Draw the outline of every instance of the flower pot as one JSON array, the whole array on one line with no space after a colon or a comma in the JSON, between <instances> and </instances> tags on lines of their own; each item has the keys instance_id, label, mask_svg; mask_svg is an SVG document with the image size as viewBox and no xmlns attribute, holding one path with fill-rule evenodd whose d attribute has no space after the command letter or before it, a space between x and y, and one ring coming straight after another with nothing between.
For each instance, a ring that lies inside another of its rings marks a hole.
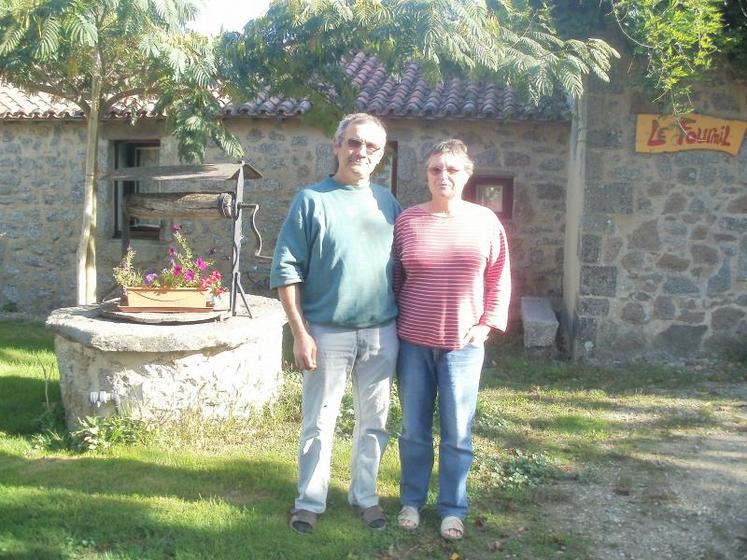
<instances>
[{"instance_id":1,"label":"flower pot","mask_svg":"<svg viewBox=\"0 0 747 560\"><path fill-rule=\"evenodd\" d=\"M209 291L196 288L163 288L127 287L125 290L126 304L124 300L120 306L120 310L131 312L145 311L156 312L188 312L211 311L213 307L208 301Z\"/></svg>"}]
</instances>

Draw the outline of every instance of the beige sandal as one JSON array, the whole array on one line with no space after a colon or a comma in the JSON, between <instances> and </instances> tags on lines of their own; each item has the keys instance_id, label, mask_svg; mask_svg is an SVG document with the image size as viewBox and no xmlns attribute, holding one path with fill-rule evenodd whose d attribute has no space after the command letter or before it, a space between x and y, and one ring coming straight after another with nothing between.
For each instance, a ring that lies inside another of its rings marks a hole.
<instances>
[{"instance_id":1,"label":"beige sandal","mask_svg":"<svg viewBox=\"0 0 747 560\"><path fill-rule=\"evenodd\" d=\"M420 517L418 509L412 506L403 506L398 516L398 523L400 528L410 531L417 529L420 523Z\"/></svg>"},{"instance_id":2,"label":"beige sandal","mask_svg":"<svg viewBox=\"0 0 747 560\"><path fill-rule=\"evenodd\" d=\"M464 534L464 525L461 518L454 516L448 516L442 519L440 529L440 533L443 538L447 540L459 540L463 538Z\"/></svg>"}]
</instances>

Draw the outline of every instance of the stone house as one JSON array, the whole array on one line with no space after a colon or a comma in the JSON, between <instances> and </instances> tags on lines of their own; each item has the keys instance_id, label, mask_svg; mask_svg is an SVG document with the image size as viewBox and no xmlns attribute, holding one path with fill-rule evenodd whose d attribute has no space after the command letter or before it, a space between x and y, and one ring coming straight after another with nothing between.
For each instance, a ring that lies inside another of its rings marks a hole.
<instances>
[{"instance_id":1,"label":"stone house","mask_svg":"<svg viewBox=\"0 0 747 560\"><path fill-rule=\"evenodd\" d=\"M432 88L422 80L416 67L409 67L397 84L388 78L374 58L359 54L345 68L360 89L357 108L380 116L389 130L389 155L377 180L390 186L405 207L426 199L424 157L431 143L450 136L465 139L477 166L468 196L497 210L509 234L515 290L511 329L519 327L517 302L524 295L548 297L561 318L564 347L577 359L600 360L695 358L724 354L747 342L747 148L740 144L735 155L701 149L671 153L636 152L636 115L656 112L621 72L609 84L591 83L584 98L571 106L551 100L534 109L519 104L508 88L453 80ZM85 123L77 109L42 94L31 96L7 84L0 84L0 307L12 303L23 309L42 312L74 303L74 257L81 219ZM269 98L223 108L226 124L240 138L250 160L265 176L248 184L247 200L261 204L257 222L264 237L264 252L269 254L291 198L299 187L331 173L335 163L327 137L297 117L310 109L308 103ZM158 116L144 108L136 125L130 127L128 110L121 106L107 114L98 149L102 171L125 165L177 164L176 143ZM160 187L99 182L97 247L100 297L112 288L110 271L121 255L121 193ZM718 84L701 88L695 100L696 113L727 119L747 121L747 85L725 76ZM139 264L154 267L163 262L170 239L168 224L142 222L128 225ZM182 224L198 252L214 248L218 264L229 255L229 221L194 222ZM257 294L266 291L266 271L250 256L254 248L247 242L242 254L244 288ZM177 190L229 190L231 185L181 184ZM225 157L212 145L205 161L225 161Z\"/></svg>"}]
</instances>

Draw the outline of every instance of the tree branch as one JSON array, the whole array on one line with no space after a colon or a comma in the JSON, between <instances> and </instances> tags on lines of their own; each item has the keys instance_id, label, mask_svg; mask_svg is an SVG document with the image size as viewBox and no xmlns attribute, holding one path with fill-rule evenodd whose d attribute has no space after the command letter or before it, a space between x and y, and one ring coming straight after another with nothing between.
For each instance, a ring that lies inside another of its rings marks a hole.
<instances>
[{"instance_id":1,"label":"tree branch","mask_svg":"<svg viewBox=\"0 0 747 560\"><path fill-rule=\"evenodd\" d=\"M147 92L146 88L132 88L132 89L123 91L113 95L108 99L102 103L101 109L103 115L105 113L118 102L129 97L136 95L142 96L148 93Z\"/></svg>"},{"instance_id":2,"label":"tree branch","mask_svg":"<svg viewBox=\"0 0 747 560\"><path fill-rule=\"evenodd\" d=\"M655 48L655 45L648 45L641 42L632 37L625 29L618 15L615 0L611 0L612 12L614 16L619 28L624 35L632 42L642 47L650 50Z\"/></svg>"}]
</instances>

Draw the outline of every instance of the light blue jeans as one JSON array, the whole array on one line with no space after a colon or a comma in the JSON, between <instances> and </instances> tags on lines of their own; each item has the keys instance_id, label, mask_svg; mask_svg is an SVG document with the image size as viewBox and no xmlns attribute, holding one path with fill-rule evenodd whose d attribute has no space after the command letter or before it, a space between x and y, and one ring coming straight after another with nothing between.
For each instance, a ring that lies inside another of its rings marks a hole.
<instances>
[{"instance_id":1,"label":"light blue jeans","mask_svg":"<svg viewBox=\"0 0 747 560\"><path fill-rule=\"evenodd\" d=\"M297 508L319 513L325 512L330 476L330 466L335 428L348 374L352 377L355 424L353 434L351 477L348 500L351 505L366 508L378 504L376 485L380 461L389 438L386 425L389 408L391 383L396 363L398 347L396 325L393 321L383 326L359 329L350 329L314 324L309 325L309 330L317 345L317 370L304 372L302 412L303 416L298 459L299 468Z\"/></svg>"},{"instance_id":2,"label":"light blue jeans","mask_svg":"<svg viewBox=\"0 0 747 560\"><path fill-rule=\"evenodd\" d=\"M453 516L464 518L468 509L467 478L473 460L472 437L472 425L475 414L480 376L484 357L484 346L467 346L461 349L447 350L421 346L401 340L397 369L403 417L403 429L399 442L401 465L400 500L402 505L421 509L426 503L430 477L434 461L433 436L433 421L436 397L438 401L440 424L439 468L438 475L439 490L437 506L440 517Z\"/></svg>"}]
</instances>

